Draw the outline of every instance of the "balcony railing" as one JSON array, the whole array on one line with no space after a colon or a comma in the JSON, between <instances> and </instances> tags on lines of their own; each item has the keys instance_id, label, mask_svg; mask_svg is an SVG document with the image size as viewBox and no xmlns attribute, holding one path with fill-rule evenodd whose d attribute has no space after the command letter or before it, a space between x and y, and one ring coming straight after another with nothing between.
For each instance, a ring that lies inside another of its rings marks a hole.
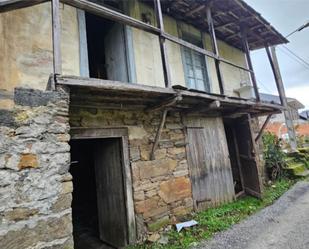
<instances>
[{"instance_id":1,"label":"balcony railing","mask_svg":"<svg viewBox=\"0 0 309 249\"><path fill-rule=\"evenodd\" d=\"M235 69L235 72L239 72L240 81L239 84L239 88L233 89L234 92L241 91L252 83L253 88L256 101L259 102L260 98L255 76L252 65L246 32L247 32L246 26L241 28L242 34L242 38L243 50L246 56L246 66L239 65L220 56L217 42L215 29L212 17L211 6L207 4L206 9L207 22L209 29L209 34L211 39L212 51L209 51L165 32L160 0L154 0L155 11L157 18L158 27L156 27L104 6L85 0L50 0L52 7L52 23L53 45L53 74L58 75L62 74L61 49L61 29L60 22L59 3L61 2L93 14L127 25L131 26L156 35L158 36L160 44L162 63L164 75L165 87L169 88L172 87L170 72L170 66L168 62L166 40L184 47L208 57L215 62L216 75L221 95L225 95L228 89L227 85L229 84L228 79L224 79L223 69L222 65L224 64ZM14 9L25 7L48 1L46 0L37 0L33 1L21 0L5 0L0 3L0 13ZM244 74L246 79L242 80ZM271 58L269 58L271 63L272 63Z\"/></svg>"}]
</instances>

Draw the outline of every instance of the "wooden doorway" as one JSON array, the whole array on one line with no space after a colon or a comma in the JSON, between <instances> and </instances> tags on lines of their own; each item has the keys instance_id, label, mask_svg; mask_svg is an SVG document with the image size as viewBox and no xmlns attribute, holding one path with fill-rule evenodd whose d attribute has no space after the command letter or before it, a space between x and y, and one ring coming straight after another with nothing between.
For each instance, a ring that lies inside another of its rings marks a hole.
<instances>
[{"instance_id":1,"label":"wooden doorway","mask_svg":"<svg viewBox=\"0 0 309 249\"><path fill-rule=\"evenodd\" d=\"M250 121L250 117L246 115L238 118L234 118L226 119L224 121L225 130L228 144L233 176L234 185L236 194L245 193L260 198L261 196L261 183L259 175L258 166L256 160L256 153L255 146L252 133Z\"/></svg>"},{"instance_id":2,"label":"wooden doorway","mask_svg":"<svg viewBox=\"0 0 309 249\"><path fill-rule=\"evenodd\" d=\"M233 186L233 182L230 161L228 155L228 150L225 136L223 123L221 118L200 118L196 119L187 119L187 155L192 185L192 189L194 204L196 210L202 210L209 207L218 205L222 203L232 201L235 195Z\"/></svg>"},{"instance_id":3,"label":"wooden doorway","mask_svg":"<svg viewBox=\"0 0 309 249\"><path fill-rule=\"evenodd\" d=\"M104 244L111 246L111 248L116 248L123 247L135 241L136 232L135 229L135 219L133 206L131 178L129 165L126 129L73 129L72 133L71 148L71 154L72 166L70 171L73 176L73 201L72 205L73 221L73 232L75 245L75 249L90 249L107 248Z\"/></svg>"}]
</instances>

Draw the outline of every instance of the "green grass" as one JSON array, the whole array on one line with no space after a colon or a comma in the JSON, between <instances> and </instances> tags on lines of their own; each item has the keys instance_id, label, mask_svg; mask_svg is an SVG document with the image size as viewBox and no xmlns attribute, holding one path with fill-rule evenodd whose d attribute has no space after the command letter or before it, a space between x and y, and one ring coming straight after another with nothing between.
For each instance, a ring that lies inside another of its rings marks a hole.
<instances>
[{"instance_id":1,"label":"green grass","mask_svg":"<svg viewBox=\"0 0 309 249\"><path fill-rule=\"evenodd\" d=\"M169 239L169 243L167 245L153 244L145 244L128 247L131 249L182 249L189 248L193 243L210 238L217 232L225 230L229 228L234 224L240 222L240 221L267 206L270 205L291 187L295 182L295 180L282 179L277 181L270 186L267 186L264 192L263 199L261 200L248 196L231 203L225 204L215 208L210 208L206 210L195 214L186 218L190 219L194 219L199 223L197 226L182 230L180 233L174 230L168 232L166 235Z\"/></svg>"}]
</instances>

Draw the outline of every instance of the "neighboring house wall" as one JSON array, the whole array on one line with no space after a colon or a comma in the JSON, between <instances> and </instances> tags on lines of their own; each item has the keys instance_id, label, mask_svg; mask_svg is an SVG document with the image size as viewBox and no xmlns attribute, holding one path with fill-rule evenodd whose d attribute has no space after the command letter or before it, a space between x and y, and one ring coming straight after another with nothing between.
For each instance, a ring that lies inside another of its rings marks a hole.
<instances>
[{"instance_id":1,"label":"neighboring house wall","mask_svg":"<svg viewBox=\"0 0 309 249\"><path fill-rule=\"evenodd\" d=\"M45 90L48 78L53 70L52 62L53 58L52 47L51 18L50 3L45 3L36 6L0 14L0 73L0 91L5 90L12 94L15 87L30 87L34 89L38 89ZM66 5L61 5L62 23L62 53L63 73L71 75L79 75L79 35L78 31L76 9ZM2 102L2 106L8 108L12 108L13 101L8 99Z\"/></svg>"}]
</instances>

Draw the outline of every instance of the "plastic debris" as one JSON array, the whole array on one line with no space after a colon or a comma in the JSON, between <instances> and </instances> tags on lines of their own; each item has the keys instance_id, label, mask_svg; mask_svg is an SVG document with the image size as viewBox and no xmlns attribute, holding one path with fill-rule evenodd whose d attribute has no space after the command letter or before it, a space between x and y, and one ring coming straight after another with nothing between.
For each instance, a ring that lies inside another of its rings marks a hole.
<instances>
[{"instance_id":1,"label":"plastic debris","mask_svg":"<svg viewBox=\"0 0 309 249\"><path fill-rule=\"evenodd\" d=\"M194 220L189 220L191 221L188 221L176 224L177 233L178 232L179 232L184 228L190 227L194 226L198 224L198 222Z\"/></svg>"}]
</instances>

